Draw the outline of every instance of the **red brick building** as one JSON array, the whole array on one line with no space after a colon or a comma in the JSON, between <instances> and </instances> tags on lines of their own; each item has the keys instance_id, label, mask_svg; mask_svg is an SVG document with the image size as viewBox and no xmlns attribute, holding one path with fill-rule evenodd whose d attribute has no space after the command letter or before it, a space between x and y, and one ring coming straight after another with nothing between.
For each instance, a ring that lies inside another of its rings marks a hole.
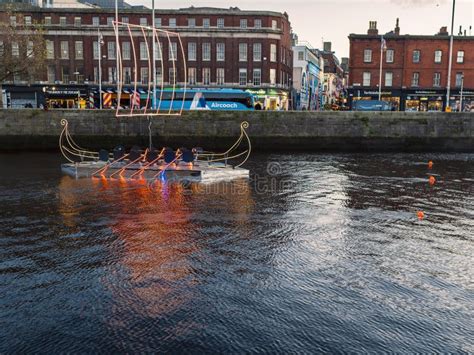
<instances>
[{"instance_id":1,"label":"red brick building","mask_svg":"<svg viewBox=\"0 0 474 355\"><path fill-rule=\"evenodd\" d=\"M439 33L431 36L419 35L401 35L397 19L397 24L394 30L382 35L378 33L375 22L370 22L368 34L349 34L350 46L349 75L349 101L378 98L380 65L380 55L382 36L386 43L382 63L382 99L391 102L395 110L403 110L429 111L442 110L446 107L446 92L448 72L449 46L450 37L445 27L441 28ZM467 110L474 109L474 36L454 36L451 78L451 85L450 106L458 110L462 85L463 87L463 108Z\"/></svg>"},{"instance_id":2,"label":"red brick building","mask_svg":"<svg viewBox=\"0 0 474 355\"><path fill-rule=\"evenodd\" d=\"M237 8L191 8L175 10L156 10L156 27L180 33L187 65L186 74L180 54L174 63L170 58L171 52L181 54L181 48L171 48L166 37L162 42L162 63L157 64L157 78L163 79L165 86L172 84L174 74L179 85L183 84L186 77L188 87L210 87L247 89L256 92L270 104L286 107L288 103L288 94L292 80L292 53L290 37L291 27L287 14L269 11L243 11ZM63 88L65 92L80 89L82 97L97 86L99 78L98 35L99 30L104 42L101 48L102 82L112 88L116 80L115 35L112 26L115 15L114 9L96 8L87 9L33 8L14 13L17 28L32 28L36 22L43 27L47 43L48 63L42 76L37 83L48 87L48 93L52 85ZM126 84L132 85L135 77L139 85L145 84L151 76L146 58L138 63L138 72L134 73L134 62L122 53ZM119 21L152 26L151 9L133 8L119 10ZM120 40L122 51L130 51L130 46L140 52L143 40L138 29L133 34L132 47L127 33L121 33ZM8 84L26 84L25 78L12 77ZM151 34L148 40L151 54ZM177 43L176 37L171 37L171 42Z\"/></svg>"}]
</instances>

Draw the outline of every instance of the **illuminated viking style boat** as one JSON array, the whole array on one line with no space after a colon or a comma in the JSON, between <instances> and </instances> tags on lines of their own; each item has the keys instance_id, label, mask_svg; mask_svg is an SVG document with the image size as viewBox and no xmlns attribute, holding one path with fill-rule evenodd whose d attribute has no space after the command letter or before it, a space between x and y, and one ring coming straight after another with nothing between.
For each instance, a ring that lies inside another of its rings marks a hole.
<instances>
[{"instance_id":1,"label":"illuminated viking style boat","mask_svg":"<svg viewBox=\"0 0 474 355\"><path fill-rule=\"evenodd\" d=\"M88 177L95 177L107 179L132 179L152 181L158 180L167 181L190 181L203 182L248 177L250 172L240 166L247 161L251 151L251 144L247 133L248 123L244 121L240 126L240 135L235 143L227 150L221 153L208 152L200 148L180 148L176 150L169 148L155 149L151 143L151 129L149 129L150 146L145 149L135 146L127 151L123 146L116 146L112 152L103 149L97 152L84 149L75 142L70 134L67 120L62 119L63 128L59 140L60 151L69 162L61 165L63 173L77 178ZM117 57L117 82L116 117L148 117L151 126L153 116L181 116L185 105L187 73L185 54L179 33L157 29L154 25L151 27L118 22L118 15L116 11L116 21L113 22L116 39ZM183 65L184 80L182 89L177 87L177 76L173 75L170 81L171 87L165 87L162 77L157 90L156 65L160 65L163 74L164 68L160 37L169 43L171 69L175 73L178 62ZM128 35L134 69L133 87L129 88L129 111L124 109L122 94L123 86L130 82L130 66L125 73L122 63L122 52L120 48L119 34ZM152 80L148 80L147 96L143 106L141 105L140 92L137 86L138 80L139 64L142 60L144 49L147 53L148 63L148 71L153 73ZM135 49L136 37L142 37L145 48ZM192 106L199 107L198 103L200 99L198 94L193 100ZM99 52L103 41L99 32L98 33ZM149 40L152 46L150 56ZM164 94L168 98L164 101ZM172 43L171 38L176 38Z\"/></svg>"},{"instance_id":2,"label":"illuminated viking style boat","mask_svg":"<svg viewBox=\"0 0 474 355\"><path fill-rule=\"evenodd\" d=\"M109 179L132 179L152 181L157 180L170 181L209 182L249 177L249 170L240 167L247 161L251 151L251 143L246 131L248 123L244 121L241 125L240 135L236 142L226 151L222 153L216 153L205 151L200 148L187 149L182 147L175 151L169 147L158 150L152 147L144 149L134 146L127 153L123 146L117 146L111 153L103 149L97 152L92 151L82 148L74 141L69 132L67 119L60 122L63 126L59 141L60 148L62 153L69 163L62 164L61 168L64 173L77 178L88 177L93 177ZM242 150L243 144L247 146Z\"/></svg>"}]
</instances>

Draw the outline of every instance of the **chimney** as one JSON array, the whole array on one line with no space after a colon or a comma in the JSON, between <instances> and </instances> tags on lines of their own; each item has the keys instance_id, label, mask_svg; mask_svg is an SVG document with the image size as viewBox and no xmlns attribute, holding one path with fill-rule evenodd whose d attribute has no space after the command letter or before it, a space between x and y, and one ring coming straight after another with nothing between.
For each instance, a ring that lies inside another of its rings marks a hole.
<instances>
[{"instance_id":1,"label":"chimney","mask_svg":"<svg viewBox=\"0 0 474 355\"><path fill-rule=\"evenodd\" d=\"M323 42L323 50L326 52L331 52L332 43L330 42Z\"/></svg>"},{"instance_id":2,"label":"chimney","mask_svg":"<svg viewBox=\"0 0 474 355\"><path fill-rule=\"evenodd\" d=\"M394 32L395 32L395 35L400 35L399 19L398 17L396 20L396 24Z\"/></svg>"},{"instance_id":3,"label":"chimney","mask_svg":"<svg viewBox=\"0 0 474 355\"><path fill-rule=\"evenodd\" d=\"M367 32L368 35L378 35L377 24L377 22L375 21L369 21L369 28Z\"/></svg>"},{"instance_id":4,"label":"chimney","mask_svg":"<svg viewBox=\"0 0 474 355\"><path fill-rule=\"evenodd\" d=\"M459 31L458 35L461 36L463 32L462 31L462 26L459 26Z\"/></svg>"},{"instance_id":5,"label":"chimney","mask_svg":"<svg viewBox=\"0 0 474 355\"><path fill-rule=\"evenodd\" d=\"M441 27L439 32L438 35L449 35L447 28L447 26L442 26L444 27Z\"/></svg>"}]
</instances>

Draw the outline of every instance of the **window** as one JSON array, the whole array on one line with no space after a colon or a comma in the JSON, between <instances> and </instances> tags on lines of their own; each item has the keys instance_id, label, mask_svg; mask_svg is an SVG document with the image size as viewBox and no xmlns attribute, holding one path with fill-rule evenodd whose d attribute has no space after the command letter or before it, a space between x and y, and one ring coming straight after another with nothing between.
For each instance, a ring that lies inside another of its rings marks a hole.
<instances>
[{"instance_id":1,"label":"window","mask_svg":"<svg viewBox=\"0 0 474 355\"><path fill-rule=\"evenodd\" d=\"M17 21L16 16L10 16L10 24L11 26L15 26L17 25Z\"/></svg>"},{"instance_id":2,"label":"window","mask_svg":"<svg viewBox=\"0 0 474 355\"><path fill-rule=\"evenodd\" d=\"M169 21L169 27L176 27L176 18L170 18Z\"/></svg>"},{"instance_id":3,"label":"window","mask_svg":"<svg viewBox=\"0 0 474 355\"><path fill-rule=\"evenodd\" d=\"M171 42L169 48L169 59L170 61L174 61L177 60L177 42Z\"/></svg>"},{"instance_id":4,"label":"window","mask_svg":"<svg viewBox=\"0 0 474 355\"><path fill-rule=\"evenodd\" d=\"M172 84L176 84L176 69L174 68L169 68L169 83Z\"/></svg>"},{"instance_id":5,"label":"window","mask_svg":"<svg viewBox=\"0 0 474 355\"><path fill-rule=\"evenodd\" d=\"M370 49L365 49L364 52L364 63L370 63L372 60L372 50Z\"/></svg>"},{"instance_id":6,"label":"window","mask_svg":"<svg viewBox=\"0 0 474 355\"><path fill-rule=\"evenodd\" d=\"M419 63L420 61L421 54L420 50L414 50L412 54L412 59L413 63Z\"/></svg>"},{"instance_id":7,"label":"window","mask_svg":"<svg viewBox=\"0 0 474 355\"><path fill-rule=\"evenodd\" d=\"M53 65L48 65L47 68L47 74L48 82L50 83L54 83L55 81L55 66Z\"/></svg>"},{"instance_id":8,"label":"window","mask_svg":"<svg viewBox=\"0 0 474 355\"><path fill-rule=\"evenodd\" d=\"M262 44L260 43L254 43L253 46L253 61L259 62L261 61L262 53Z\"/></svg>"},{"instance_id":9,"label":"window","mask_svg":"<svg viewBox=\"0 0 474 355\"><path fill-rule=\"evenodd\" d=\"M460 64L464 63L464 51L458 51L457 54L457 63L461 63Z\"/></svg>"},{"instance_id":10,"label":"window","mask_svg":"<svg viewBox=\"0 0 474 355\"><path fill-rule=\"evenodd\" d=\"M203 85L210 85L210 68L203 68L202 71L202 79Z\"/></svg>"},{"instance_id":11,"label":"window","mask_svg":"<svg viewBox=\"0 0 474 355\"><path fill-rule=\"evenodd\" d=\"M76 27L80 27L81 25L81 17L75 17L74 20L74 26Z\"/></svg>"},{"instance_id":12,"label":"window","mask_svg":"<svg viewBox=\"0 0 474 355\"><path fill-rule=\"evenodd\" d=\"M155 26L158 27L162 27L162 19L160 18L155 18Z\"/></svg>"},{"instance_id":13,"label":"window","mask_svg":"<svg viewBox=\"0 0 474 355\"><path fill-rule=\"evenodd\" d=\"M441 63L442 57L442 51L440 50L436 50L435 53L435 57L434 59L435 63Z\"/></svg>"},{"instance_id":14,"label":"window","mask_svg":"<svg viewBox=\"0 0 474 355\"><path fill-rule=\"evenodd\" d=\"M196 49L197 47L195 42L189 42L188 45L188 60L191 61L196 61Z\"/></svg>"},{"instance_id":15,"label":"window","mask_svg":"<svg viewBox=\"0 0 474 355\"><path fill-rule=\"evenodd\" d=\"M240 28L242 29L246 29L247 27L247 19L240 19Z\"/></svg>"},{"instance_id":16,"label":"window","mask_svg":"<svg viewBox=\"0 0 474 355\"><path fill-rule=\"evenodd\" d=\"M456 74L456 87L461 87L463 83L463 73L459 72L457 73Z\"/></svg>"},{"instance_id":17,"label":"window","mask_svg":"<svg viewBox=\"0 0 474 355\"><path fill-rule=\"evenodd\" d=\"M270 69L270 83L271 85L275 85L276 83L276 69Z\"/></svg>"},{"instance_id":18,"label":"window","mask_svg":"<svg viewBox=\"0 0 474 355\"><path fill-rule=\"evenodd\" d=\"M190 67L188 69L188 84L193 85L197 84L196 83L196 68Z\"/></svg>"},{"instance_id":19,"label":"window","mask_svg":"<svg viewBox=\"0 0 474 355\"><path fill-rule=\"evenodd\" d=\"M92 25L97 27L98 26L100 25L99 17L92 17Z\"/></svg>"},{"instance_id":20,"label":"window","mask_svg":"<svg viewBox=\"0 0 474 355\"><path fill-rule=\"evenodd\" d=\"M253 85L256 86L260 86L261 84L261 69L253 69Z\"/></svg>"},{"instance_id":21,"label":"window","mask_svg":"<svg viewBox=\"0 0 474 355\"><path fill-rule=\"evenodd\" d=\"M122 59L125 60L130 60L131 58L131 43L129 42L123 42L122 45Z\"/></svg>"},{"instance_id":22,"label":"window","mask_svg":"<svg viewBox=\"0 0 474 355\"><path fill-rule=\"evenodd\" d=\"M388 49L386 52L386 63L393 63L394 61L394 50L392 49Z\"/></svg>"},{"instance_id":23,"label":"window","mask_svg":"<svg viewBox=\"0 0 474 355\"><path fill-rule=\"evenodd\" d=\"M107 17L107 26L112 26L113 24L114 18L112 17Z\"/></svg>"},{"instance_id":24,"label":"window","mask_svg":"<svg viewBox=\"0 0 474 355\"><path fill-rule=\"evenodd\" d=\"M393 73L391 72L386 72L385 75L385 86L388 87L392 86L393 80Z\"/></svg>"},{"instance_id":25,"label":"window","mask_svg":"<svg viewBox=\"0 0 474 355\"><path fill-rule=\"evenodd\" d=\"M116 49L115 42L108 42L107 45L108 59L116 59Z\"/></svg>"},{"instance_id":26,"label":"window","mask_svg":"<svg viewBox=\"0 0 474 355\"><path fill-rule=\"evenodd\" d=\"M124 83L127 84L131 84L131 68L129 67L124 67Z\"/></svg>"},{"instance_id":27,"label":"window","mask_svg":"<svg viewBox=\"0 0 474 355\"><path fill-rule=\"evenodd\" d=\"M261 29L262 27L262 23L261 19L255 19L254 22L254 28L257 29Z\"/></svg>"},{"instance_id":28,"label":"window","mask_svg":"<svg viewBox=\"0 0 474 355\"><path fill-rule=\"evenodd\" d=\"M276 44L271 44L270 47L270 61L272 62L276 62L277 60L277 49Z\"/></svg>"},{"instance_id":29,"label":"window","mask_svg":"<svg viewBox=\"0 0 474 355\"><path fill-rule=\"evenodd\" d=\"M32 24L32 21L31 16L26 16L24 17L25 25L27 25L28 26Z\"/></svg>"},{"instance_id":30,"label":"window","mask_svg":"<svg viewBox=\"0 0 474 355\"><path fill-rule=\"evenodd\" d=\"M298 54L298 60L303 61L304 59L304 51L299 51Z\"/></svg>"},{"instance_id":31,"label":"window","mask_svg":"<svg viewBox=\"0 0 474 355\"><path fill-rule=\"evenodd\" d=\"M99 58L99 48L98 43L97 41L93 41L93 59L98 60Z\"/></svg>"},{"instance_id":32,"label":"window","mask_svg":"<svg viewBox=\"0 0 474 355\"><path fill-rule=\"evenodd\" d=\"M139 23L141 26L146 26L148 25L147 20L147 18L145 17L141 17Z\"/></svg>"},{"instance_id":33,"label":"window","mask_svg":"<svg viewBox=\"0 0 474 355\"><path fill-rule=\"evenodd\" d=\"M157 41L155 47L155 60L160 61L162 60L162 54L163 46L161 41Z\"/></svg>"},{"instance_id":34,"label":"window","mask_svg":"<svg viewBox=\"0 0 474 355\"><path fill-rule=\"evenodd\" d=\"M437 73L434 73L433 80L433 86L435 87L439 87L441 82L441 74L439 72L435 72Z\"/></svg>"},{"instance_id":35,"label":"window","mask_svg":"<svg viewBox=\"0 0 474 355\"><path fill-rule=\"evenodd\" d=\"M247 61L247 50L248 48L247 43L239 43L239 61Z\"/></svg>"},{"instance_id":36,"label":"window","mask_svg":"<svg viewBox=\"0 0 474 355\"><path fill-rule=\"evenodd\" d=\"M116 72L117 72L117 68L114 66L108 68L108 81L111 83L116 83L117 79Z\"/></svg>"},{"instance_id":37,"label":"window","mask_svg":"<svg viewBox=\"0 0 474 355\"><path fill-rule=\"evenodd\" d=\"M65 26L67 22L66 21L66 17L60 17L59 22L59 23L61 26Z\"/></svg>"},{"instance_id":38,"label":"window","mask_svg":"<svg viewBox=\"0 0 474 355\"><path fill-rule=\"evenodd\" d=\"M202 60L205 61L210 61L211 59L211 44L207 42L206 42L202 44Z\"/></svg>"},{"instance_id":39,"label":"window","mask_svg":"<svg viewBox=\"0 0 474 355\"><path fill-rule=\"evenodd\" d=\"M54 59L54 42L50 40L46 40L46 58L49 59Z\"/></svg>"},{"instance_id":40,"label":"window","mask_svg":"<svg viewBox=\"0 0 474 355\"><path fill-rule=\"evenodd\" d=\"M15 57L19 57L19 46L18 42L12 42L11 44L12 52L12 56Z\"/></svg>"},{"instance_id":41,"label":"window","mask_svg":"<svg viewBox=\"0 0 474 355\"><path fill-rule=\"evenodd\" d=\"M188 27L192 28L196 27L196 22L195 18L188 18Z\"/></svg>"},{"instance_id":42,"label":"window","mask_svg":"<svg viewBox=\"0 0 474 355\"><path fill-rule=\"evenodd\" d=\"M412 77L412 86L416 86L415 87L419 85L419 72L413 72Z\"/></svg>"},{"instance_id":43,"label":"window","mask_svg":"<svg viewBox=\"0 0 474 355\"><path fill-rule=\"evenodd\" d=\"M69 59L69 45L68 41L61 41L60 43L61 55L61 59Z\"/></svg>"},{"instance_id":44,"label":"window","mask_svg":"<svg viewBox=\"0 0 474 355\"><path fill-rule=\"evenodd\" d=\"M140 42L140 60L148 60L148 50L146 42Z\"/></svg>"},{"instance_id":45,"label":"window","mask_svg":"<svg viewBox=\"0 0 474 355\"><path fill-rule=\"evenodd\" d=\"M203 27L205 28L209 28L210 26L210 19L208 18L204 18L203 21Z\"/></svg>"},{"instance_id":46,"label":"window","mask_svg":"<svg viewBox=\"0 0 474 355\"><path fill-rule=\"evenodd\" d=\"M245 86L247 83L247 69L243 68L240 68L239 71L239 85L241 86Z\"/></svg>"},{"instance_id":47,"label":"window","mask_svg":"<svg viewBox=\"0 0 474 355\"><path fill-rule=\"evenodd\" d=\"M161 67L154 68L156 69L156 77L155 75L156 81L157 83L161 83L163 82L163 78L162 69Z\"/></svg>"},{"instance_id":48,"label":"window","mask_svg":"<svg viewBox=\"0 0 474 355\"><path fill-rule=\"evenodd\" d=\"M78 59L82 59L84 58L83 53L83 42L81 41L75 41L75 58Z\"/></svg>"},{"instance_id":49,"label":"window","mask_svg":"<svg viewBox=\"0 0 474 355\"><path fill-rule=\"evenodd\" d=\"M371 84L371 73L369 72L364 72L363 75L363 86L370 86Z\"/></svg>"},{"instance_id":50,"label":"window","mask_svg":"<svg viewBox=\"0 0 474 355\"><path fill-rule=\"evenodd\" d=\"M224 61L225 59L225 43L217 43L216 46L216 61Z\"/></svg>"},{"instance_id":51,"label":"window","mask_svg":"<svg viewBox=\"0 0 474 355\"><path fill-rule=\"evenodd\" d=\"M216 73L216 77L217 85L224 85L225 81L225 69L223 68L217 68Z\"/></svg>"},{"instance_id":52,"label":"window","mask_svg":"<svg viewBox=\"0 0 474 355\"><path fill-rule=\"evenodd\" d=\"M0 41L0 56L1 58L4 54L4 45L3 41Z\"/></svg>"},{"instance_id":53,"label":"window","mask_svg":"<svg viewBox=\"0 0 474 355\"><path fill-rule=\"evenodd\" d=\"M217 21L217 27L220 28L224 28L225 25L224 18L218 18Z\"/></svg>"},{"instance_id":54,"label":"window","mask_svg":"<svg viewBox=\"0 0 474 355\"><path fill-rule=\"evenodd\" d=\"M148 69L147 67L142 67L140 71L141 84L148 84L149 80Z\"/></svg>"},{"instance_id":55,"label":"window","mask_svg":"<svg viewBox=\"0 0 474 355\"><path fill-rule=\"evenodd\" d=\"M272 28L273 30L277 30L277 21L276 20L272 20Z\"/></svg>"},{"instance_id":56,"label":"window","mask_svg":"<svg viewBox=\"0 0 474 355\"><path fill-rule=\"evenodd\" d=\"M127 16L123 16L122 18L122 22L125 23L129 23L129 17Z\"/></svg>"},{"instance_id":57,"label":"window","mask_svg":"<svg viewBox=\"0 0 474 355\"><path fill-rule=\"evenodd\" d=\"M34 56L34 46L33 41L28 41L27 46L27 53L26 53L28 58L30 58Z\"/></svg>"},{"instance_id":58,"label":"window","mask_svg":"<svg viewBox=\"0 0 474 355\"><path fill-rule=\"evenodd\" d=\"M46 16L44 19L44 24L47 25L51 25L52 21L51 23L51 18L50 16Z\"/></svg>"}]
</instances>

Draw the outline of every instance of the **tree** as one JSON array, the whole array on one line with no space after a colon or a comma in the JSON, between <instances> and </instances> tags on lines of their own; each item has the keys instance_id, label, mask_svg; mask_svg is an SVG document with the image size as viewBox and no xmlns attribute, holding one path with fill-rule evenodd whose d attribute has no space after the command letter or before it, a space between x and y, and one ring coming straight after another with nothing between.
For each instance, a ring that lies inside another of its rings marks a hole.
<instances>
[{"instance_id":1,"label":"tree","mask_svg":"<svg viewBox=\"0 0 474 355\"><path fill-rule=\"evenodd\" d=\"M14 12L16 8L9 4L0 8L0 91L2 83L9 82L13 82L19 80L26 81L30 83L40 80L44 75L47 55L46 50L46 43L44 39L42 26L36 23L26 24L24 16ZM0 94L0 105L2 98Z\"/></svg>"}]
</instances>

